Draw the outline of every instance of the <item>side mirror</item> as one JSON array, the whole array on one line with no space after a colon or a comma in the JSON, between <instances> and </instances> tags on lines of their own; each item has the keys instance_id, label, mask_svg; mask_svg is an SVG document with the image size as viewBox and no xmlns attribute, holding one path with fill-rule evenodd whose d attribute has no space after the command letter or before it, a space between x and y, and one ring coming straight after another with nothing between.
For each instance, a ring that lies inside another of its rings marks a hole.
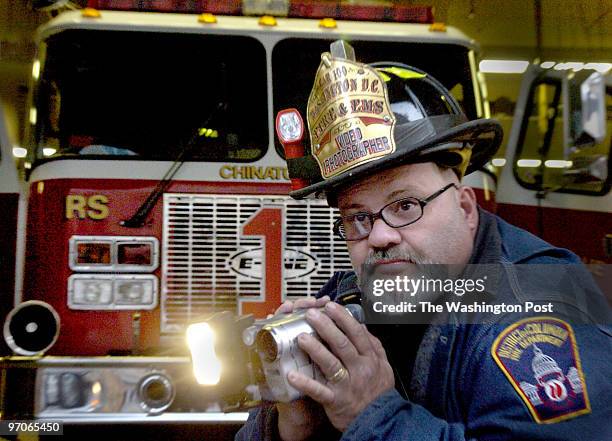
<instances>
[{"instance_id":1,"label":"side mirror","mask_svg":"<svg viewBox=\"0 0 612 441\"><path fill-rule=\"evenodd\" d=\"M606 182L608 175L608 157L604 155L591 155L587 156L583 156L573 157L572 166L563 172L563 177L570 180L573 183L602 182Z\"/></svg>"},{"instance_id":2,"label":"side mirror","mask_svg":"<svg viewBox=\"0 0 612 441\"><path fill-rule=\"evenodd\" d=\"M592 73L586 77L587 72L578 72L568 78L564 92L565 146L565 154L566 158L578 148L591 146L602 142L606 136L606 89L604 77L601 73L597 72Z\"/></svg>"}]
</instances>

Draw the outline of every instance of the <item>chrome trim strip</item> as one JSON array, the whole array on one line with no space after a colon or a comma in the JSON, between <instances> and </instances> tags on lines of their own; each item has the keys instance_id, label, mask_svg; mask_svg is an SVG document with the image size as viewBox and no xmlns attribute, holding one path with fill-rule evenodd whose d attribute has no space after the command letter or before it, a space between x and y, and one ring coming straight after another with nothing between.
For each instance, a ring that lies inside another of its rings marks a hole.
<instances>
[{"instance_id":1,"label":"chrome trim strip","mask_svg":"<svg viewBox=\"0 0 612 441\"><path fill-rule=\"evenodd\" d=\"M117 368L132 367L147 367L152 366L159 367L163 367L171 365L187 365L191 366L191 359L187 356L155 357L141 356L106 356L84 357L53 356L37 357L12 356L8 357L0 358L0 367L5 368L66 367L113 367Z\"/></svg>"},{"instance_id":2,"label":"chrome trim strip","mask_svg":"<svg viewBox=\"0 0 612 441\"><path fill-rule=\"evenodd\" d=\"M245 412L224 413L220 412L186 413L177 413L172 412L154 416L143 414L115 414L93 415L55 414L51 417L36 418L40 421L53 420L61 420L66 424L97 424L120 423L136 423L157 424L162 423L166 424L171 423L178 423L176 424L188 423L234 424L235 423L243 424L248 419L249 413Z\"/></svg>"}]
</instances>

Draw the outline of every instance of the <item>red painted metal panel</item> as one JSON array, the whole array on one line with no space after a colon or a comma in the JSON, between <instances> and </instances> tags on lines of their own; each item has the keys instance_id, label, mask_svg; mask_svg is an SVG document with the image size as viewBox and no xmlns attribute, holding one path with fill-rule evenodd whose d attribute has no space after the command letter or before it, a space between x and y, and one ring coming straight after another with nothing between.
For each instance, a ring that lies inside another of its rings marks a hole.
<instances>
[{"instance_id":1,"label":"red painted metal panel","mask_svg":"<svg viewBox=\"0 0 612 441\"><path fill-rule=\"evenodd\" d=\"M586 211L560 208L542 207L539 214L537 206L531 206L501 203L498 206L498 213L502 218L515 225L525 229L540 237L556 246L570 249L581 257L586 263L612 263L612 259L605 256L603 241L606 234L612 233L612 216L609 212ZM538 216L541 216L542 231L539 231L538 222Z\"/></svg>"},{"instance_id":2,"label":"red painted metal panel","mask_svg":"<svg viewBox=\"0 0 612 441\"><path fill-rule=\"evenodd\" d=\"M495 195L495 191L486 191L482 189L476 188L472 188L476 194L477 201L480 206L486 210L492 213L497 213L497 204Z\"/></svg>"}]
</instances>

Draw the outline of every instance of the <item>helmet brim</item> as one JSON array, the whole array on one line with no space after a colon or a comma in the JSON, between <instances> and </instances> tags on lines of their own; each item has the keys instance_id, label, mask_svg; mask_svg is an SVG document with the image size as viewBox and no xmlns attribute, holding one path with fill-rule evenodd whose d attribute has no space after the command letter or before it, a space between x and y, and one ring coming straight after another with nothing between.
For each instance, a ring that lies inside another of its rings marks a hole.
<instances>
[{"instance_id":1,"label":"helmet brim","mask_svg":"<svg viewBox=\"0 0 612 441\"><path fill-rule=\"evenodd\" d=\"M481 119L466 122L441 132L418 143L407 143L404 148L400 142L396 147L396 151L382 158L368 162L331 178L291 192L290 196L296 199L302 199L314 193L323 197L335 192L342 187L385 169L411 163L424 162L429 159L433 162L441 162L454 168L453 162L462 160L460 153L451 153L448 146L440 148L443 144L454 143L463 143L469 149L471 145L472 154L465 175L481 168L498 150L503 138L503 131L500 123L493 119ZM397 125L395 134L396 138L401 137L402 125Z\"/></svg>"}]
</instances>

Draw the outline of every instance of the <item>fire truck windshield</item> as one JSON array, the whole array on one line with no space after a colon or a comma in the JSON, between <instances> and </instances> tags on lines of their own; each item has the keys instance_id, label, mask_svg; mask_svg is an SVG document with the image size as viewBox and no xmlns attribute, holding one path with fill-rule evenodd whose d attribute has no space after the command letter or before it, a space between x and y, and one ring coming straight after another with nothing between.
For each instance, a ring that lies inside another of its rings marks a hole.
<instances>
[{"instance_id":1,"label":"fire truck windshield","mask_svg":"<svg viewBox=\"0 0 612 441\"><path fill-rule=\"evenodd\" d=\"M268 143L266 59L264 46L254 38L239 36L85 30L67 30L49 37L41 49L41 76L34 93L35 123L31 139L38 159L72 157L89 159L111 154L130 159L159 160L175 160L183 145L196 135L196 142L186 155L185 160L251 162L264 156ZM223 110L214 112L219 105Z\"/></svg>"},{"instance_id":2,"label":"fire truck windshield","mask_svg":"<svg viewBox=\"0 0 612 441\"><path fill-rule=\"evenodd\" d=\"M424 70L443 83L458 100L469 119L477 118L476 102L469 63L468 48L453 44L443 44L384 41L360 41L347 39L355 50L357 60L368 63L384 61L404 63ZM272 58L274 89L274 113L286 108L295 107L306 116L306 106L316 72L320 62L320 54L329 50L330 40L291 38L279 42L274 48ZM277 141L277 150L282 154L282 149Z\"/></svg>"}]
</instances>

